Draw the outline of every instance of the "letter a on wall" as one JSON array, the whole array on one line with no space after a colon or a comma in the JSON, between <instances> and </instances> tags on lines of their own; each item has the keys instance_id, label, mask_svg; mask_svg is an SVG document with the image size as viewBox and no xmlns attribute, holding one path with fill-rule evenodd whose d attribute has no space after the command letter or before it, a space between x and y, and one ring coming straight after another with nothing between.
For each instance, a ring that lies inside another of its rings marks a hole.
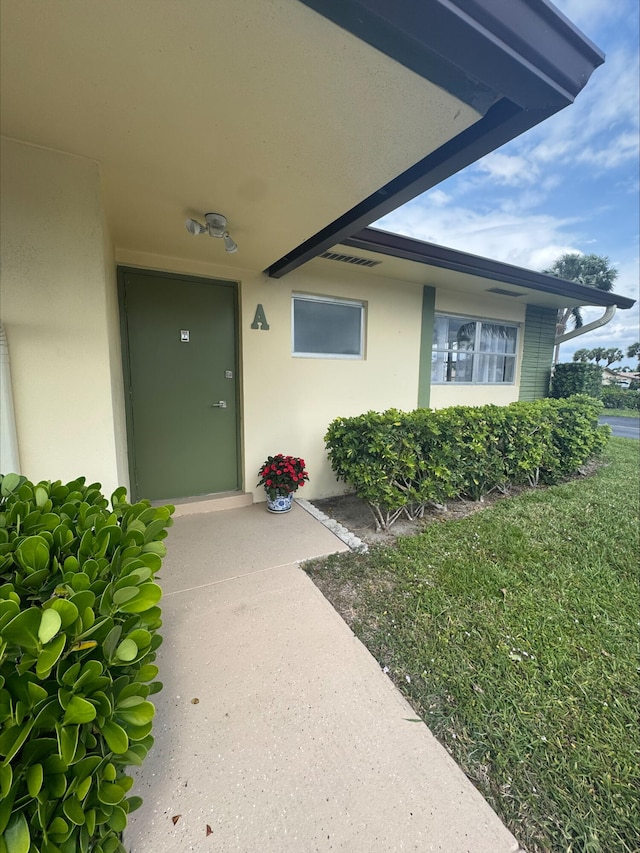
<instances>
[{"instance_id":1,"label":"letter a on wall","mask_svg":"<svg viewBox=\"0 0 640 853\"><path fill-rule=\"evenodd\" d=\"M265 331L270 329L266 317L262 304L257 304L256 310L253 322L251 325L251 329L259 330L258 329Z\"/></svg>"}]
</instances>

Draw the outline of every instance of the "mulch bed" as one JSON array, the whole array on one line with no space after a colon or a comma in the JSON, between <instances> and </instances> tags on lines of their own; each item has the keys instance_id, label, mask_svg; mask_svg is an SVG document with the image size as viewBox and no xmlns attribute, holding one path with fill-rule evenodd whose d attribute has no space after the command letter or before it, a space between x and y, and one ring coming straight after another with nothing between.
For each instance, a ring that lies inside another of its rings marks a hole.
<instances>
[{"instance_id":1,"label":"mulch bed","mask_svg":"<svg viewBox=\"0 0 640 853\"><path fill-rule=\"evenodd\" d=\"M434 506L426 509L422 519L411 521L401 517L394 523L389 531L376 531L376 524L372 512L366 503L352 493L311 501L315 506L329 517L337 521L368 545L384 545L393 544L398 537L417 534L430 524L462 519L486 508L499 501L532 490L527 486L513 486L508 495L497 492L486 495L479 501L460 499L449 501L443 508ZM586 464L569 480L593 474L603 462L595 460ZM548 488L539 484L538 489Z\"/></svg>"},{"instance_id":2,"label":"mulch bed","mask_svg":"<svg viewBox=\"0 0 640 853\"><path fill-rule=\"evenodd\" d=\"M369 545L377 545L392 544L398 537L419 533L429 524L464 518L489 506L507 496L500 494L493 494L486 496L480 501L458 500L448 502L445 508L427 508L422 519L412 521L401 517L394 523L389 531L376 531L374 518L368 505L352 493L340 496L313 500L312 504L328 516L341 524ZM511 491L511 496L524 490L522 486Z\"/></svg>"}]
</instances>

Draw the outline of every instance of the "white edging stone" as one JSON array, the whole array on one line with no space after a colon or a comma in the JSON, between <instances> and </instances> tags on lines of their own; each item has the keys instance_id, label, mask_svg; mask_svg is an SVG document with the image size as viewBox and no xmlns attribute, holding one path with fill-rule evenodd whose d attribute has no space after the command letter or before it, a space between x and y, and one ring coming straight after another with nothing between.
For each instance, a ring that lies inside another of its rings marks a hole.
<instances>
[{"instance_id":1,"label":"white edging stone","mask_svg":"<svg viewBox=\"0 0 640 853\"><path fill-rule=\"evenodd\" d=\"M329 530L348 546L353 551L363 553L368 552L368 545L361 540L345 527L335 520L329 517L310 502L304 499L296 498L295 502L311 515L319 521Z\"/></svg>"}]
</instances>

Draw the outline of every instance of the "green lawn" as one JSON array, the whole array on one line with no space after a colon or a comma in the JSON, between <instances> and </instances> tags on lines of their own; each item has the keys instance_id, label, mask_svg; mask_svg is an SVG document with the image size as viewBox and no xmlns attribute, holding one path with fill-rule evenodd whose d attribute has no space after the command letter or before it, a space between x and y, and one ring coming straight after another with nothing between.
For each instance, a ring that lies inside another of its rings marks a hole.
<instances>
[{"instance_id":1,"label":"green lawn","mask_svg":"<svg viewBox=\"0 0 640 853\"><path fill-rule=\"evenodd\" d=\"M465 770L529 853L630 853L639 851L638 776L638 564L638 441L613 438L604 457L605 465L594 476L508 498L461 521L431 524L423 534L399 539L395 547L376 548L365 555L345 554L306 566L307 571L339 611L347 614L354 630L407 697L419 715Z\"/></svg>"},{"instance_id":2,"label":"green lawn","mask_svg":"<svg viewBox=\"0 0 640 853\"><path fill-rule=\"evenodd\" d=\"M640 411L636 409L612 409L604 408L601 413L604 416L619 416L629 418L634 418L636 419L640 418Z\"/></svg>"}]
</instances>

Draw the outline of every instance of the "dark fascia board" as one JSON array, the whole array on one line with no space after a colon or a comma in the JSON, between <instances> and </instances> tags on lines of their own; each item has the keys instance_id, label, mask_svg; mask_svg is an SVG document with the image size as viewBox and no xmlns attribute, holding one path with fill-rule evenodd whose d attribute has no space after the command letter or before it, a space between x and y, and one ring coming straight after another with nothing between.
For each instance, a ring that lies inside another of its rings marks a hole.
<instances>
[{"instance_id":1,"label":"dark fascia board","mask_svg":"<svg viewBox=\"0 0 640 853\"><path fill-rule=\"evenodd\" d=\"M571 102L581 90L595 67L604 62L604 55L573 24L546 0L404 0L400 3L383 0L301 0L305 4L362 40L484 113L498 92L526 110L554 103L563 106Z\"/></svg>"},{"instance_id":2,"label":"dark fascia board","mask_svg":"<svg viewBox=\"0 0 640 853\"><path fill-rule=\"evenodd\" d=\"M608 306L613 305L625 309L631 308L635 303L633 299L545 274L453 249L373 228L366 228L342 242L350 247L403 259L434 267L438 267L542 292L561 296L570 300L576 305Z\"/></svg>"},{"instance_id":3,"label":"dark fascia board","mask_svg":"<svg viewBox=\"0 0 640 853\"><path fill-rule=\"evenodd\" d=\"M473 125L411 167L271 265L266 272L272 277L280 278L321 253L519 135L572 102L596 68L605 60L602 53L545 0L405 0L401 4L382 0L300 0L307 5L407 67L474 107L483 116Z\"/></svg>"}]
</instances>

